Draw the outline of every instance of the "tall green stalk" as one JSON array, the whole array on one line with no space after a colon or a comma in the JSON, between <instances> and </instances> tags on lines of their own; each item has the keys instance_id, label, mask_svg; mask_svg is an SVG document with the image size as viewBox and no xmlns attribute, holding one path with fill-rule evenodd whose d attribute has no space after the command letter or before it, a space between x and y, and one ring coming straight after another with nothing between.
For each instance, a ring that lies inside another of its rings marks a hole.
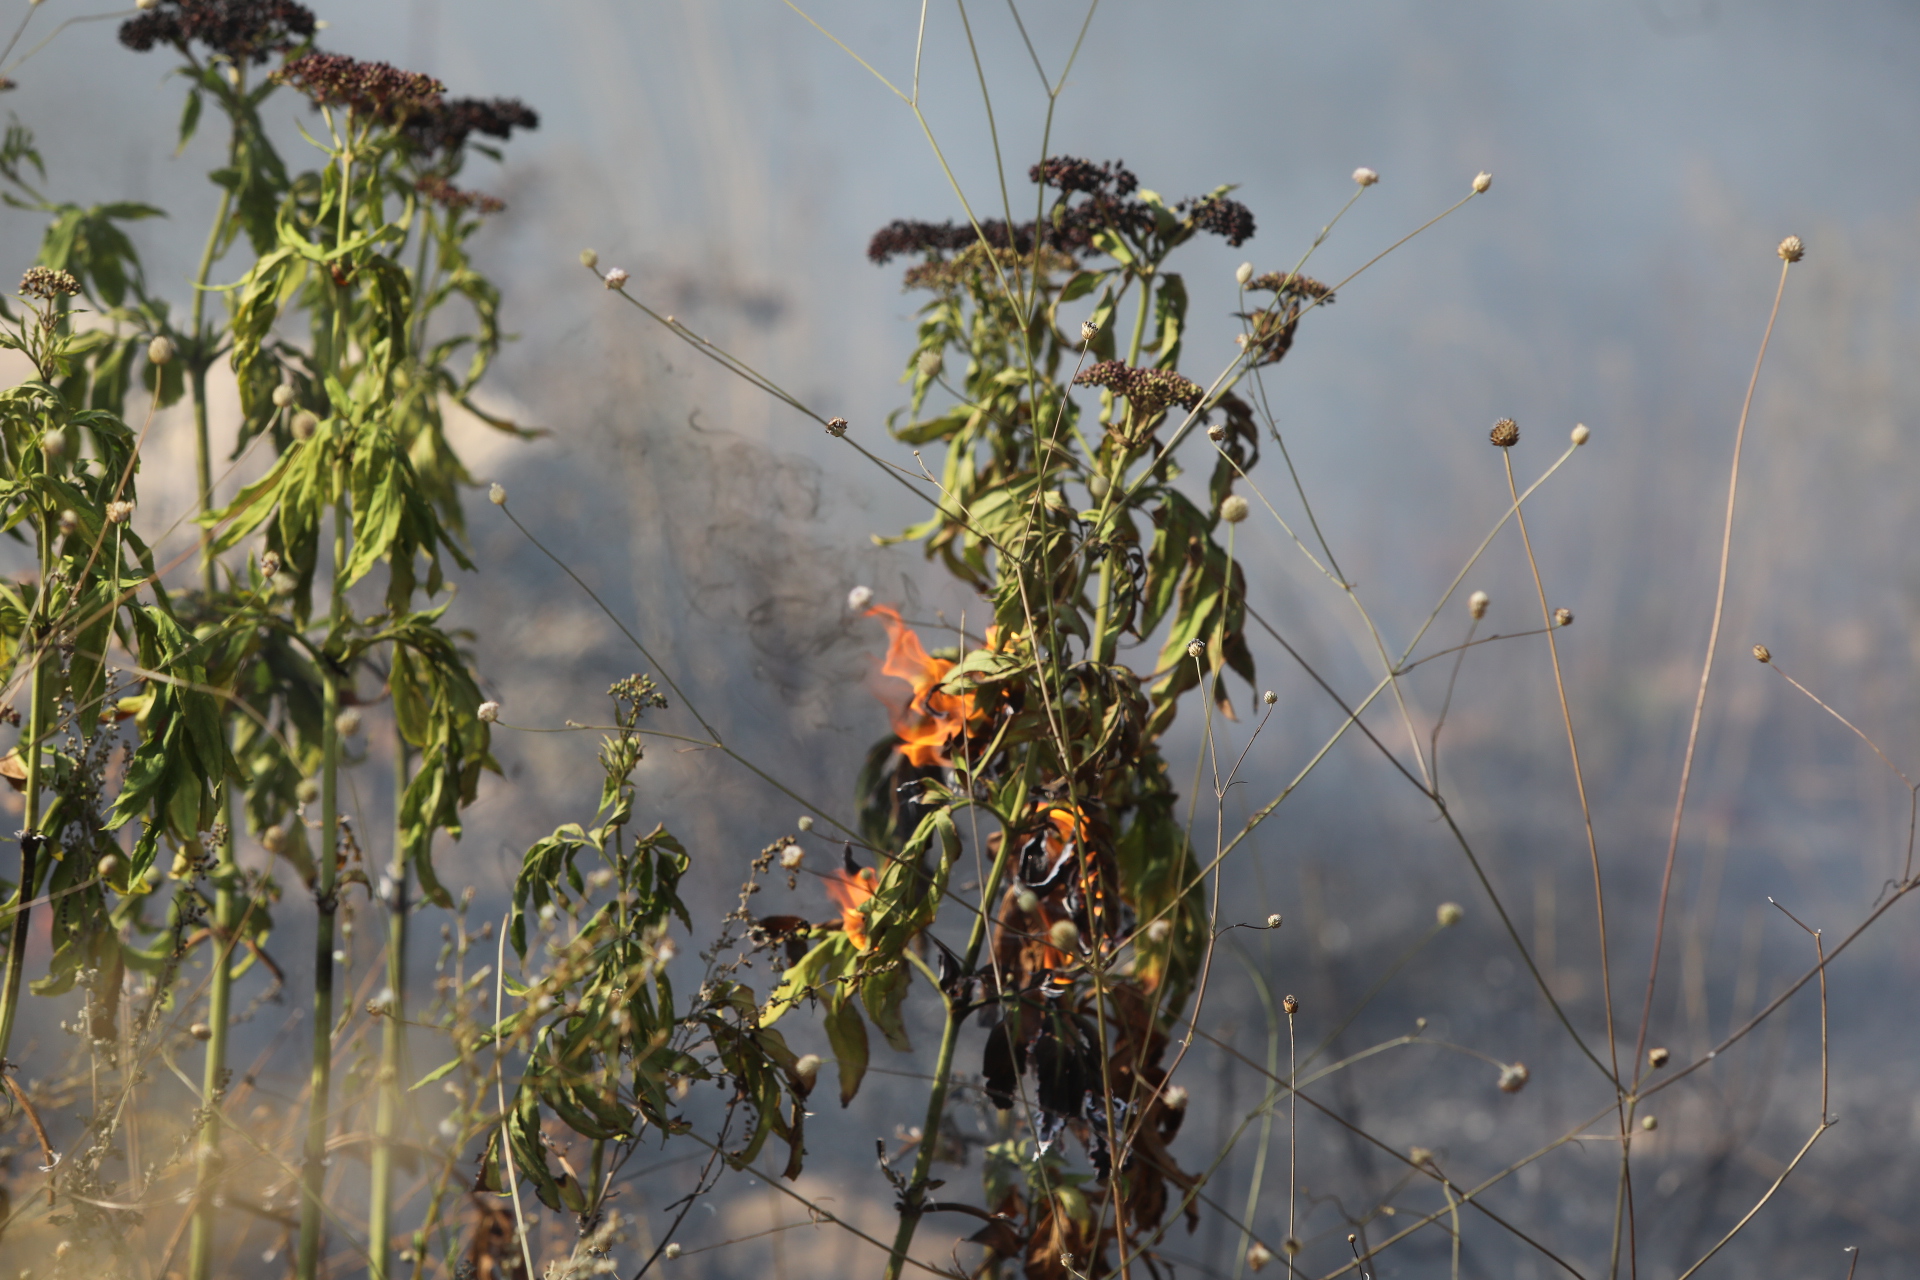
<instances>
[{"instance_id":1,"label":"tall green stalk","mask_svg":"<svg viewBox=\"0 0 1920 1280\"><path fill-rule=\"evenodd\" d=\"M333 965L337 886L339 729L340 694L338 673L324 653L320 664L324 690L321 795L322 813L321 836L317 852L314 1015L309 1113L302 1174L302 1196L296 1267L298 1280L317 1280L330 1091L333 1018ZM335 505L330 633L344 624L347 514L344 498Z\"/></svg>"},{"instance_id":2,"label":"tall green stalk","mask_svg":"<svg viewBox=\"0 0 1920 1280\"><path fill-rule=\"evenodd\" d=\"M393 861L388 874L391 882L386 962L388 997L377 1080L377 1096L370 1170L369 1280L388 1280L390 1273L390 1241L392 1233L392 1190L393 1136L400 1112L399 1084L405 1028L404 994L406 989L405 954L409 901L400 807L408 781L407 749L396 728Z\"/></svg>"},{"instance_id":3,"label":"tall green stalk","mask_svg":"<svg viewBox=\"0 0 1920 1280\"><path fill-rule=\"evenodd\" d=\"M38 878L41 837L37 829L40 817L41 741L46 735L44 673L46 656L38 650L46 630L48 571L51 558L50 531L43 525L40 531L41 557L41 596L34 623L22 638L34 660L30 689L30 706L27 732L22 741L26 756L25 814L20 844L20 881L13 903L14 909L4 985L0 990L0 1070L4 1070L5 1059L17 1013L29 933L31 893Z\"/></svg>"}]
</instances>

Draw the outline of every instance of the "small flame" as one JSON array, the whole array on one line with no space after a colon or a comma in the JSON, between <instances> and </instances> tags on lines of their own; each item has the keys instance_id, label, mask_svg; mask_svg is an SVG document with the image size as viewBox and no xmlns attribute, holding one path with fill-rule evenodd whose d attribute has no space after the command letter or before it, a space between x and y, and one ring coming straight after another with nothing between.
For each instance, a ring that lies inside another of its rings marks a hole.
<instances>
[{"instance_id":1,"label":"small flame","mask_svg":"<svg viewBox=\"0 0 1920 1280\"><path fill-rule=\"evenodd\" d=\"M826 877L826 887L828 894L841 909L843 929L858 950L866 950L870 944L867 928L867 916L859 909L873 894L878 884L878 874L873 868L860 868L852 871L837 870Z\"/></svg>"},{"instance_id":2,"label":"small flame","mask_svg":"<svg viewBox=\"0 0 1920 1280\"><path fill-rule=\"evenodd\" d=\"M885 675L907 682L912 692L905 700L883 694L903 757L913 766L948 765L953 761L945 749L952 740L964 735L968 722L984 716L971 695L943 693L937 687L956 663L929 657L916 633L904 623L896 609L877 604L865 612L881 620L889 632L889 647L880 671Z\"/></svg>"}]
</instances>

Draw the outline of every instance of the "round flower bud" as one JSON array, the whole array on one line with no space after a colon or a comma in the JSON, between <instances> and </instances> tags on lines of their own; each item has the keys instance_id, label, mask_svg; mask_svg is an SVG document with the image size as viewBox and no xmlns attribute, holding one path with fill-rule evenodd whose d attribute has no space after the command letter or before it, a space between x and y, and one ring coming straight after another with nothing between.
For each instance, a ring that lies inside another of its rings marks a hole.
<instances>
[{"instance_id":1,"label":"round flower bud","mask_svg":"<svg viewBox=\"0 0 1920 1280\"><path fill-rule=\"evenodd\" d=\"M278 554L271 550L266 550L260 558L260 569L262 576L271 579L281 571L281 560Z\"/></svg>"},{"instance_id":2,"label":"round flower bud","mask_svg":"<svg viewBox=\"0 0 1920 1280\"><path fill-rule=\"evenodd\" d=\"M1459 904L1452 902L1444 902L1437 908L1436 917L1438 924L1444 928L1450 928L1460 923L1464 917L1464 910Z\"/></svg>"},{"instance_id":3,"label":"round flower bud","mask_svg":"<svg viewBox=\"0 0 1920 1280\"><path fill-rule=\"evenodd\" d=\"M1790 235L1780 242L1777 251L1779 256L1788 263L1798 263L1804 256L1805 251L1803 241L1796 235Z\"/></svg>"},{"instance_id":4,"label":"round flower bud","mask_svg":"<svg viewBox=\"0 0 1920 1280\"><path fill-rule=\"evenodd\" d=\"M175 347L171 340L162 334L153 338L148 345L148 359L151 364L162 367L172 361L175 354Z\"/></svg>"},{"instance_id":5,"label":"round flower bud","mask_svg":"<svg viewBox=\"0 0 1920 1280\"><path fill-rule=\"evenodd\" d=\"M923 378L932 379L940 375L944 367L944 359L941 351L935 349L921 352L916 362L918 371Z\"/></svg>"},{"instance_id":6,"label":"round flower bud","mask_svg":"<svg viewBox=\"0 0 1920 1280\"><path fill-rule=\"evenodd\" d=\"M294 388L289 384L282 384L275 387L271 396L271 401L276 408L286 408L294 402L296 395Z\"/></svg>"},{"instance_id":7,"label":"round flower bud","mask_svg":"<svg viewBox=\"0 0 1920 1280\"><path fill-rule=\"evenodd\" d=\"M321 790L320 785L311 779L304 779L296 786L296 798L303 804L311 804L320 798Z\"/></svg>"},{"instance_id":8,"label":"round flower bud","mask_svg":"<svg viewBox=\"0 0 1920 1280\"><path fill-rule=\"evenodd\" d=\"M1228 524L1236 524L1246 519L1250 509L1246 499L1238 495L1229 495L1221 501L1220 518Z\"/></svg>"},{"instance_id":9,"label":"round flower bud","mask_svg":"<svg viewBox=\"0 0 1920 1280\"><path fill-rule=\"evenodd\" d=\"M1189 1101L1189 1092L1184 1086L1174 1085L1166 1089L1162 1097L1163 1105L1169 1110L1177 1112L1185 1109Z\"/></svg>"},{"instance_id":10,"label":"round flower bud","mask_svg":"<svg viewBox=\"0 0 1920 1280\"><path fill-rule=\"evenodd\" d=\"M1235 271L1236 282L1243 288L1251 281L1254 275L1254 266L1249 262L1242 262Z\"/></svg>"},{"instance_id":11,"label":"round flower bud","mask_svg":"<svg viewBox=\"0 0 1920 1280\"><path fill-rule=\"evenodd\" d=\"M1248 1249L1246 1257L1247 1263L1250 1269L1257 1272L1273 1261L1274 1255L1264 1244L1256 1240Z\"/></svg>"},{"instance_id":12,"label":"round flower bud","mask_svg":"<svg viewBox=\"0 0 1920 1280\"><path fill-rule=\"evenodd\" d=\"M118 857L110 854L102 858L97 865L96 874L103 879L109 878L119 869L120 861Z\"/></svg>"},{"instance_id":13,"label":"round flower bud","mask_svg":"<svg viewBox=\"0 0 1920 1280\"><path fill-rule=\"evenodd\" d=\"M1106 476L1097 474L1090 477L1086 482L1086 486L1091 499L1095 502L1100 502L1105 499L1111 488L1111 483Z\"/></svg>"},{"instance_id":14,"label":"round flower bud","mask_svg":"<svg viewBox=\"0 0 1920 1280\"><path fill-rule=\"evenodd\" d=\"M1283 998L1282 1005L1283 1011L1290 1016L1295 1015L1301 1007L1298 998L1290 993Z\"/></svg>"},{"instance_id":15,"label":"round flower bud","mask_svg":"<svg viewBox=\"0 0 1920 1280\"><path fill-rule=\"evenodd\" d=\"M582 265L591 270L597 268L599 259L596 251L588 247L580 252L579 259Z\"/></svg>"},{"instance_id":16,"label":"round flower bud","mask_svg":"<svg viewBox=\"0 0 1920 1280\"><path fill-rule=\"evenodd\" d=\"M42 450L49 461L62 459L67 453L69 441L65 432L56 429L46 432L42 438Z\"/></svg>"},{"instance_id":17,"label":"round flower bud","mask_svg":"<svg viewBox=\"0 0 1920 1280\"><path fill-rule=\"evenodd\" d=\"M799 1084L803 1094L810 1092L814 1086L821 1066L821 1059L818 1055L809 1053L800 1057L795 1063L793 1069L793 1079Z\"/></svg>"},{"instance_id":18,"label":"round flower bud","mask_svg":"<svg viewBox=\"0 0 1920 1280\"><path fill-rule=\"evenodd\" d=\"M835 438L841 438L845 436L849 425L846 419L837 416L828 420L825 426L827 433Z\"/></svg>"},{"instance_id":19,"label":"round flower bud","mask_svg":"<svg viewBox=\"0 0 1920 1280\"><path fill-rule=\"evenodd\" d=\"M796 821L796 825L799 830L803 832L807 832L812 830L815 824L812 815L801 814Z\"/></svg>"},{"instance_id":20,"label":"round flower bud","mask_svg":"<svg viewBox=\"0 0 1920 1280\"><path fill-rule=\"evenodd\" d=\"M1468 602L1471 617L1476 620L1483 619L1490 605L1490 597L1484 590L1477 590L1470 595Z\"/></svg>"},{"instance_id":21,"label":"round flower bud","mask_svg":"<svg viewBox=\"0 0 1920 1280\"><path fill-rule=\"evenodd\" d=\"M1148 927L1145 934L1150 942L1156 944L1164 942L1170 935L1172 926L1170 921L1164 918L1153 921Z\"/></svg>"},{"instance_id":22,"label":"round flower bud","mask_svg":"<svg viewBox=\"0 0 1920 1280\"><path fill-rule=\"evenodd\" d=\"M846 602L848 610L854 612L864 612L870 605L874 597L874 593L871 588L864 585L857 585L849 591Z\"/></svg>"},{"instance_id":23,"label":"round flower bud","mask_svg":"<svg viewBox=\"0 0 1920 1280\"><path fill-rule=\"evenodd\" d=\"M1283 919L1281 913L1272 913L1266 919L1266 928L1270 929L1277 929L1282 927Z\"/></svg>"},{"instance_id":24,"label":"round flower bud","mask_svg":"<svg viewBox=\"0 0 1920 1280\"><path fill-rule=\"evenodd\" d=\"M1649 1067L1656 1070L1665 1066L1670 1061L1670 1051L1664 1047L1656 1047L1648 1050L1648 1059Z\"/></svg>"},{"instance_id":25,"label":"round flower bud","mask_svg":"<svg viewBox=\"0 0 1920 1280\"><path fill-rule=\"evenodd\" d=\"M1039 909L1039 898L1031 889L1023 887L1015 893L1015 905L1022 913L1031 914Z\"/></svg>"},{"instance_id":26,"label":"round flower bud","mask_svg":"<svg viewBox=\"0 0 1920 1280\"><path fill-rule=\"evenodd\" d=\"M664 1247L663 1256L669 1260L673 1260L679 1258L682 1253L682 1246L677 1242L671 1242Z\"/></svg>"},{"instance_id":27,"label":"round flower bud","mask_svg":"<svg viewBox=\"0 0 1920 1280\"><path fill-rule=\"evenodd\" d=\"M1048 941L1055 948L1062 951L1071 951L1078 948L1080 940L1080 931L1074 921L1062 919L1053 923L1048 932Z\"/></svg>"},{"instance_id":28,"label":"round flower bud","mask_svg":"<svg viewBox=\"0 0 1920 1280\"><path fill-rule=\"evenodd\" d=\"M1490 188L1492 180L1492 173L1481 171L1472 182L1472 191L1477 194L1486 192Z\"/></svg>"},{"instance_id":29,"label":"round flower bud","mask_svg":"<svg viewBox=\"0 0 1920 1280\"><path fill-rule=\"evenodd\" d=\"M1290 1257L1299 1254L1304 1247L1301 1241L1294 1237L1290 1236L1283 1241L1283 1249Z\"/></svg>"},{"instance_id":30,"label":"round flower bud","mask_svg":"<svg viewBox=\"0 0 1920 1280\"><path fill-rule=\"evenodd\" d=\"M1489 439L1496 447L1509 448L1519 441L1519 430L1515 421L1509 418L1502 418L1495 423L1490 432Z\"/></svg>"},{"instance_id":31,"label":"round flower bud","mask_svg":"<svg viewBox=\"0 0 1920 1280\"><path fill-rule=\"evenodd\" d=\"M778 855L778 861L783 869L794 870L800 866L804 857L804 851L801 845L794 843L787 843L780 848Z\"/></svg>"},{"instance_id":32,"label":"round flower bud","mask_svg":"<svg viewBox=\"0 0 1920 1280\"><path fill-rule=\"evenodd\" d=\"M1271 690L1267 690L1262 695L1262 700L1265 705L1272 706L1276 704L1278 700L1277 693Z\"/></svg>"},{"instance_id":33,"label":"round flower bud","mask_svg":"<svg viewBox=\"0 0 1920 1280\"><path fill-rule=\"evenodd\" d=\"M1645 1131L1651 1132L1658 1128L1658 1121L1656 1116L1650 1114L1643 1117L1640 1122L1641 1128Z\"/></svg>"},{"instance_id":34,"label":"round flower bud","mask_svg":"<svg viewBox=\"0 0 1920 1280\"><path fill-rule=\"evenodd\" d=\"M189 1033L193 1039L204 1042L210 1040L212 1035L212 1029L206 1022L194 1022L189 1028Z\"/></svg>"},{"instance_id":35,"label":"round flower bud","mask_svg":"<svg viewBox=\"0 0 1920 1280\"><path fill-rule=\"evenodd\" d=\"M302 410L294 415L290 425L292 435L296 440L305 441L313 438L319 424L319 419L312 411Z\"/></svg>"},{"instance_id":36,"label":"round flower bud","mask_svg":"<svg viewBox=\"0 0 1920 1280\"><path fill-rule=\"evenodd\" d=\"M335 727L337 734L342 737L352 737L358 734L362 726L362 714L357 708L350 707L343 710L336 716Z\"/></svg>"},{"instance_id":37,"label":"round flower bud","mask_svg":"<svg viewBox=\"0 0 1920 1280\"><path fill-rule=\"evenodd\" d=\"M1529 1071L1523 1063L1516 1062L1501 1068L1498 1080L1498 1087L1503 1093L1516 1093L1523 1089L1529 1079Z\"/></svg>"},{"instance_id":38,"label":"round flower bud","mask_svg":"<svg viewBox=\"0 0 1920 1280\"><path fill-rule=\"evenodd\" d=\"M1752 653L1756 660L1763 664L1771 663L1771 653L1767 646L1760 644L1753 645Z\"/></svg>"},{"instance_id":39,"label":"round flower bud","mask_svg":"<svg viewBox=\"0 0 1920 1280\"><path fill-rule=\"evenodd\" d=\"M1098 326L1089 320L1083 322L1080 328L1080 333L1083 343L1090 343L1098 333Z\"/></svg>"},{"instance_id":40,"label":"round flower bud","mask_svg":"<svg viewBox=\"0 0 1920 1280\"><path fill-rule=\"evenodd\" d=\"M1562 607L1554 610L1553 619L1555 626L1560 627L1570 626L1575 618L1570 609Z\"/></svg>"},{"instance_id":41,"label":"round flower bud","mask_svg":"<svg viewBox=\"0 0 1920 1280\"><path fill-rule=\"evenodd\" d=\"M285 849L287 842L287 833L284 827L274 826L268 828L261 833L261 844L269 853L277 855Z\"/></svg>"},{"instance_id":42,"label":"round flower bud","mask_svg":"<svg viewBox=\"0 0 1920 1280\"><path fill-rule=\"evenodd\" d=\"M498 701L489 700L481 703L477 709L476 716L480 722L490 724L497 722L501 707Z\"/></svg>"},{"instance_id":43,"label":"round flower bud","mask_svg":"<svg viewBox=\"0 0 1920 1280\"><path fill-rule=\"evenodd\" d=\"M79 528L79 519L77 513L69 508L60 512L57 523L60 531L63 535L71 535Z\"/></svg>"},{"instance_id":44,"label":"round flower bud","mask_svg":"<svg viewBox=\"0 0 1920 1280\"><path fill-rule=\"evenodd\" d=\"M1206 646L1204 640L1196 639L1187 644L1187 653L1189 657L1197 659L1203 656Z\"/></svg>"},{"instance_id":45,"label":"round flower bud","mask_svg":"<svg viewBox=\"0 0 1920 1280\"><path fill-rule=\"evenodd\" d=\"M1218 443L1226 438L1226 429L1224 425L1215 423L1208 426L1205 432L1211 441Z\"/></svg>"},{"instance_id":46,"label":"round flower bud","mask_svg":"<svg viewBox=\"0 0 1920 1280\"><path fill-rule=\"evenodd\" d=\"M1378 183L1380 179L1377 172L1369 168L1362 167L1356 169L1353 174L1353 179L1356 184L1364 188Z\"/></svg>"},{"instance_id":47,"label":"round flower bud","mask_svg":"<svg viewBox=\"0 0 1920 1280\"><path fill-rule=\"evenodd\" d=\"M1574 446L1583 446L1590 438L1590 429L1584 424L1576 424L1569 435Z\"/></svg>"},{"instance_id":48,"label":"round flower bud","mask_svg":"<svg viewBox=\"0 0 1920 1280\"><path fill-rule=\"evenodd\" d=\"M628 272L624 269L616 267L609 270L604 277L604 284L607 289L614 290L622 290L630 278Z\"/></svg>"},{"instance_id":49,"label":"round flower bud","mask_svg":"<svg viewBox=\"0 0 1920 1280\"><path fill-rule=\"evenodd\" d=\"M489 500L493 505L500 506L506 505L507 499L507 492L503 485L496 482L490 485L488 493Z\"/></svg>"}]
</instances>

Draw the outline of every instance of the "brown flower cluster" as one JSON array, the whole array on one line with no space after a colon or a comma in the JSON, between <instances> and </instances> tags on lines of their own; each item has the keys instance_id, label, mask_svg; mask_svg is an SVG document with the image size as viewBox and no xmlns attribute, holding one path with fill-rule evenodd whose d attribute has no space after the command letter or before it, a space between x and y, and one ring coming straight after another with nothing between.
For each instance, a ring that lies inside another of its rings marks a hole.
<instances>
[{"instance_id":1,"label":"brown flower cluster","mask_svg":"<svg viewBox=\"0 0 1920 1280\"><path fill-rule=\"evenodd\" d=\"M344 55L313 52L293 60L272 74L277 82L292 85L318 105L346 108L355 114L374 117L390 125L401 125L423 111L439 106L445 86L429 75L402 70L384 62L363 62Z\"/></svg>"},{"instance_id":2,"label":"brown flower cluster","mask_svg":"<svg viewBox=\"0 0 1920 1280\"><path fill-rule=\"evenodd\" d=\"M1291 273L1268 273L1249 281L1248 289L1277 293L1274 303L1258 311L1240 314L1250 328L1246 343L1250 362L1255 365L1277 364L1290 350L1295 338L1299 320L1307 306L1316 303L1331 305L1335 296L1328 286L1312 278Z\"/></svg>"},{"instance_id":3,"label":"brown flower cluster","mask_svg":"<svg viewBox=\"0 0 1920 1280\"><path fill-rule=\"evenodd\" d=\"M60 296L74 296L82 290L77 279L69 272L36 265L22 275L19 292L24 296L50 302Z\"/></svg>"},{"instance_id":4,"label":"brown flower cluster","mask_svg":"<svg viewBox=\"0 0 1920 1280\"><path fill-rule=\"evenodd\" d=\"M286 51L311 38L317 28L314 14L303 5L289 0L161 0L158 4L124 23L119 30L120 43L137 52L146 52L163 43L185 52L192 42L239 62L263 63L274 53Z\"/></svg>"},{"instance_id":5,"label":"brown flower cluster","mask_svg":"<svg viewBox=\"0 0 1920 1280\"><path fill-rule=\"evenodd\" d=\"M1255 234L1255 223L1251 211L1242 203L1220 196L1184 202L1178 207L1183 211L1190 209L1189 217L1196 228L1225 238L1229 245L1238 247Z\"/></svg>"},{"instance_id":6,"label":"brown flower cluster","mask_svg":"<svg viewBox=\"0 0 1920 1280\"><path fill-rule=\"evenodd\" d=\"M1132 367L1119 360L1106 360L1084 370L1073 379L1075 384L1101 387L1127 399L1137 415L1144 417L1158 414L1174 403L1188 409L1194 409L1204 396L1204 390L1196 383L1171 370Z\"/></svg>"},{"instance_id":7,"label":"brown flower cluster","mask_svg":"<svg viewBox=\"0 0 1920 1280\"><path fill-rule=\"evenodd\" d=\"M1272 292L1287 296L1331 303L1333 292L1330 287L1312 278L1294 273L1270 272L1254 278L1246 286L1251 290Z\"/></svg>"},{"instance_id":8,"label":"brown flower cluster","mask_svg":"<svg viewBox=\"0 0 1920 1280\"><path fill-rule=\"evenodd\" d=\"M867 250L868 259L877 265L883 265L896 256L913 253L932 255L961 251L979 243L981 236L995 249L1009 249L1022 254L1030 252L1033 244L1033 226L1032 222L1016 224L1011 228L1002 220L982 221L978 234L971 224L941 223L896 219L873 235Z\"/></svg>"},{"instance_id":9,"label":"brown flower cluster","mask_svg":"<svg viewBox=\"0 0 1920 1280\"><path fill-rule=\"evenodd\" d=\"M453 210L473 210L485 215L501 212L506 208L504 201L490 195L458 188L442 176L435 174L422 177L415 182L415 189L428 201Z\"/></svg>"},{"instance_id":10,"label":"brown flower cluster","mask_svg":"<svg viewBox=\"0 0 1920 1280\"><path fill-rule=\"evenodd\" d=\"M507 140L515 129L529 130L538 128L539 120L536 112L519 99L503 98L486 99L461 98L433 104L411 115L405 123L404 132L419 150L426 154L451 154L460 150L474 133L501 140Z\"/></svg>"}]
</instances>

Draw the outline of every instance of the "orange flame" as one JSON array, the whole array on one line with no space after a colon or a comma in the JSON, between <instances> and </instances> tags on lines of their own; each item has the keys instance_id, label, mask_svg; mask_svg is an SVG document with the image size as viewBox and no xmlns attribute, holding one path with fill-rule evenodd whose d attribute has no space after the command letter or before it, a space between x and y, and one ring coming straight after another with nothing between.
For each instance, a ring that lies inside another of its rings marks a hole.
<instances>
[{"instance_id":1,"label":"orange flame","mask_svg":"<svg viewBox=\"0 0 1920 1280\"><path fill-rule=\"evenodd\" d=\"M827 877L825 883L828 894L841 909L843 929L858 950L866 950L870 944L867 928L867 917L859 908L873 895L878 883L878 873L872 868L859 868L857 872L835 871Z\"/></svg>"},{"instance_id":2,"label":"orange flame","mask_svg":"<svg viewBox=\"0 0 1920 1280\"><path fill-rule=\"evenodd\" d=\"M945 748L954 739L963 735L968 722L984 716L971 695L943 693L937 687L954 665L951 661L929 657L916 633L904 623L896 609L877 604L865 612L881 620L889 632L889 647L880 672L908 683L912 693L904 700L882 693L903 755L914 766L947 765L952 761Z\"/></svg>"}]
</instances>

